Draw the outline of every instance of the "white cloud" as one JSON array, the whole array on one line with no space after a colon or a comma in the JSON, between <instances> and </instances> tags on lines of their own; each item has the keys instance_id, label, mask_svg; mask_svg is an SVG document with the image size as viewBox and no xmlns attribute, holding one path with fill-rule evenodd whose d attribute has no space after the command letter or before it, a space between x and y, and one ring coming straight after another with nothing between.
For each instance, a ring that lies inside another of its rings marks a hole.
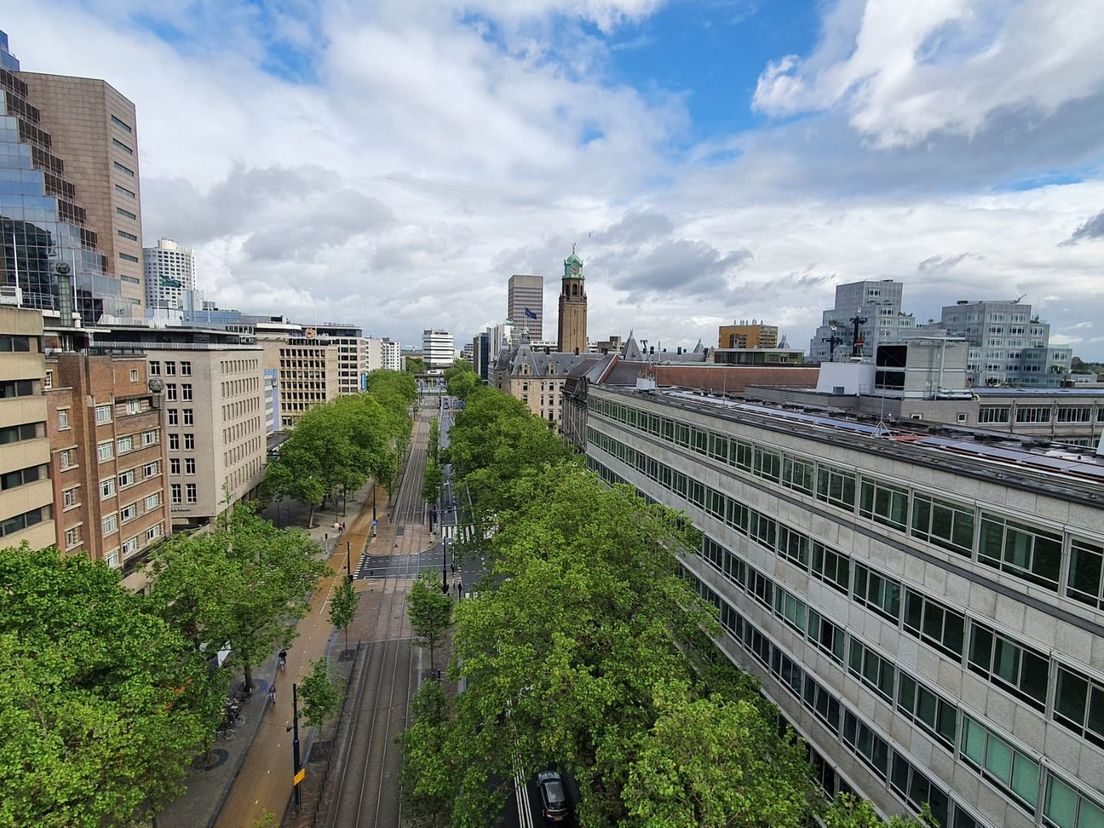
<instances>
[{"instance_id":1,"label":"white cloud","mask_svg":"<svg viewBox=\"0 0 1104 828\"><path fill-rule=\"evenodd\" d=\"M896 0L869 0L865 3L841 3L828 19L825 37L818 51L804 61L792 55L770 64L760 77L753 101L758 109L776 116L846 106L852 126L880 147L916 145L938 131L974 136L1000 110L1024 110L1045 119L1063 105L1095 94L1104 80L1104 65L1099 58L1101 6L1097 0L1065 0L1061 3L1002 0L927 0L905 4Z\"/></svg>"}]
</instances>

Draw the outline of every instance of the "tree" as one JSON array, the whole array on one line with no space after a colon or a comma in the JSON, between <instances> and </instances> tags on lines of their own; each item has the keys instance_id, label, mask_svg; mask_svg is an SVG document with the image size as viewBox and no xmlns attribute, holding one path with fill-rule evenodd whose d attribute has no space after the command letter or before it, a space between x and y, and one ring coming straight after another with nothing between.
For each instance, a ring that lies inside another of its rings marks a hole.
<instances>
[{"instance_id":1,"label":"tree","mask_svg":"<svg viewBox=\"0 0 1104 828\"><path fill-rule=\"evenodd\" d=\"M436 461L430 459L427 463L423 478L423 498L435 508L440 496L443 477L441 468Z\"/></svg>"},{"instance_id":2,"label":"tree","mask_svg":"<svg viewBox=\"0 0 1104 828\"><path fill-rule=\"evenodd\" d=\"M411 624L417 637L417 643L429 650L431 669L435 669L435 651L452 623L453 602L447 593L443 592L434 574L425 572L415 581L410 590L408 612Z\"/></svg>"},{"instance_id":3,"label":"tree","mask_svg":"<svg viewBox=\"0 0 1104 828\"><path fill-rule=\"evenodd\" d=\"M320 658L313 663L311 673L304 678L298 689L299 695L302 702L302 714L308 726L313 727L321 725L323 721L336 711L341 701L341 695L330 678L326 658Z\"/></svg>"},{"instance_id":4,"label":"tree","mask_svg":"<svg viewBox=\"0 0 1104 828\"><path fill-rule=\"evenodd\" d=\"M929 806L925 804L920 817L894 815L888 822L882 821L869 802L846 793L840 793L822 816L823 824L828 828L939 828L939 823L932 814Z\"/></svg>"},{"instance_id":5,"label":"tree","mask_svg":"<svg viewBox=\"0 0 1104 828\"><path fill-rule=\"evenodd\" d=\"M213 531L199 536L173 536L158 548L151 562L150 597L166 621L181 630L197 648L213 654L228 644L232 652L228 662L242 666L246 687L252 689L252 666L265 658L278 644L285 644L295 638L297 621L309 610L309 595L328 568L316 558L319 546L300 530L279 530L241 504Z\"/></svg>"},{"instance_id":6,"label":"tree","mask_svg":"<svg viewBox=\"0 0 1104 828\"><path fill-rule=\"evenodd\" d=\"M26 546L0 550L0 741L0 825L87 826L144 824L177 794L192 758L212 732L224 687L211 683L205 658L174 628L157 615L146 599L121 587L117 572L84 556L62 557L56 549L32 550Z\"/></svg>"},{"instance_id":7,"label":"tree","mask_svg":"<svg viewBox=\"0 0 1104 828\"><path fill-rule=\"evenodd\" d=\"M399 737L405 753L400 781L404 815L415 828L442 828L450 823L451 803L454 797L454 774L450 758L442 753L441 746L446 742L449 722L448 705L441 682L430 681L423 684L412 700L411 726Z\"/></svg>"},{"instance_id":8,"label":"tree","mask_svg":"<svg viewBox=\"0 0 1104 828\"><path fill-rule=\"evenodd\" d=\"M446 382L446 390L449 395L465 399L477 388L481 387L482 382L469 363L465 361L459 361L450 368L445 370L443 375Z\"/></svg>"},{"instance_id":9,"label":"tree","mask_svg":"<svg viewBox=\"0 0 1104 828\"><path fill-rule=\"evenodd\" d=\"M404 357L405 365L405 372L408 374L424 374L426 370L426 367L423 359L409 355Z\"/></svg>"},{"instance_id":10,"label":"tree","mask_svg":"<svg viewBox=\"0 0 1104 828\"><path fill-rule=\"evenodd\" d=\"M345 634L345 648L348 649L348 627L355 615L359 600L359 593L354 589L352 581L348 578L343 577L333 595L330 602L329 618L334 627L343 630Z\"/></svg>"}]
</instances>

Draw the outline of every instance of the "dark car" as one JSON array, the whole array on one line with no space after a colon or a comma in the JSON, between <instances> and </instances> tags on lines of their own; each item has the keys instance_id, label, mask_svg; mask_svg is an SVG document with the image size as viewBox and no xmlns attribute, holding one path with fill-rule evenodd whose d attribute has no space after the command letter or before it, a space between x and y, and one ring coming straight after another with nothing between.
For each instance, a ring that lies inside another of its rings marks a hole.
<instances>
[{"instance_id":1,"label":"dark car","mask_svg":"<svg viewBox=\"0 0 1104 828\"><path fill-rule=\"evenodd\" d=\"M559 773L554 771L543 771L537 775L542 807L543 816L548 821L558 822L563 820L569 815L569 807L562 779Z\"/></svg>"}]
</instances>

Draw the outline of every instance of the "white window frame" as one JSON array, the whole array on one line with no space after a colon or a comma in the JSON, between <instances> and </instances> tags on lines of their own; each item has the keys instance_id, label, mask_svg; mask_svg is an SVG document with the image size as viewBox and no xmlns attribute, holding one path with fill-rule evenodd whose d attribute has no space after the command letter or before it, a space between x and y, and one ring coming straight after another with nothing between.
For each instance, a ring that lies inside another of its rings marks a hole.
<instances>
[{"instance_id":1,"label":"white window frame","mask_svg":"<svg viewBox=\"0 0 1104 828\"><path fill-rule=\"evenodd\" d=\"M101 499L106 499L115 496L116 492L116 482L114 478L109 478L100 481L100 485Z\"/></svg>"},{"instance_id":2,"label":"white window frame","mask_svg":"<svg viewBox=\"0 0 1104 828\"><path fill-rule=\"evenodd\" d=\"M97 444L97 454L99 462L106 462L114 458L114 441L108 441Z\"/></svg>"},{"instance_id":3,"label":"white window frame","mask_svg":"<svg viewBox=\"0 0 1104 828\"><path fill-rule=\"evenodd\" d=\"M137 475L135 469L129 469L119 473L118 478L119 489L126 488L133 485L137 482Z\"/></svg>"},{"instance_id":4,"label":"white window frame","mask_svg":"<svg viewBox=\"0 0 1104 828\"><path fill-rule=\"evenodd\" d=\"M118 518L117 513L114 512L103 517L101 523L102 535L107 536L118 531Z\"/></svg>"},{"instance_id":5,"label":"white window frame","mask_svg":"<svg viewBox=\"0 0 1104 828\"><path fill-rule=\"evenodd\" d=\"M95 421L97 425L108 424L112 422L112 406L109 404L99 404L95 406Z\"/></svg>"}]
</instances>

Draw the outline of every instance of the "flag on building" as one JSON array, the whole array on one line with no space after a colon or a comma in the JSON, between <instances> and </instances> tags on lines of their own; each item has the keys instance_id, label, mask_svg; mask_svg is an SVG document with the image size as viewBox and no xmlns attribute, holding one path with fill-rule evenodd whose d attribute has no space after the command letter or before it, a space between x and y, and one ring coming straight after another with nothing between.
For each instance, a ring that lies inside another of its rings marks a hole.
<instances>
[{"instance_id":1,"label":"flag on building","mask_svg":"<svg viewBox=\"0 0 1104 828\"><path fill-rule=\"evenodd\" d=\"M536 320L538 319L538 315L529 308L527 306L524 310L526 318Z\"/></svg>"}]
</instances>

